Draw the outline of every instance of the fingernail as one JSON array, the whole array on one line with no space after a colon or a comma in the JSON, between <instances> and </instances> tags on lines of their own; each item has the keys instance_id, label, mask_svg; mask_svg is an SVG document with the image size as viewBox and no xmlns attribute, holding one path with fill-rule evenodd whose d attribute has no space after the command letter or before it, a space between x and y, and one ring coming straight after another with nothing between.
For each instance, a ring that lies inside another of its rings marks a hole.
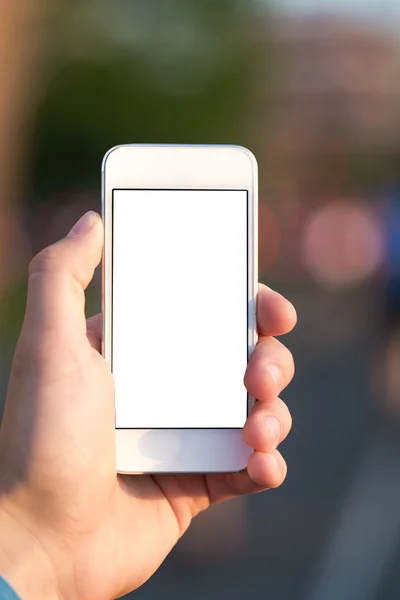
<instances>
[{"instance_id":1,"label":"fingernail","mask_svg":"<svg viewBox=\"0 0 400 600\"><path fill-rule=\"evenodd\" d=\"M282 373L279 367L273 364L268 365L268 370L276 386L276 392L277 394L281 391L282 387Z\"/></svg>"},{"instance_id":2,"label":"fingernail","mask_svg":"<svg viewBox=\"0 0 400 600\"><path fill-rule=\"evenodd\" d=\"M265 419L265 423L269 430L272 437L276 442L280 441L281 433L281 426L279 421L276 417L270 416Z\"/></svg>"},{"instance_id":3,"label":"fingernail","mask_svg":"<svg viewBox=\"0 0 400 600\"><path fill-rule=\"evenodd\" d=\"M82 216L72 228L68 234L67 238L68 237L85 234L88 233L100 216L94 211L89 211Z\"/></svg>"}]
</instances>

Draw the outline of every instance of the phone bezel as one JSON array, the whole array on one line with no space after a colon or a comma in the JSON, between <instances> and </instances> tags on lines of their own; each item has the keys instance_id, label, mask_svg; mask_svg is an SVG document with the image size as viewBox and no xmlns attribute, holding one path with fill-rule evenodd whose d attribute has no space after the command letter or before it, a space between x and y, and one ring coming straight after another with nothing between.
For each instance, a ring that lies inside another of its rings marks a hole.
<instances>
[{"instance_id":1,"label":"phone bezel","mask_svg":"<svg viewBox=\"0 0 400 600\"><path fill-rule=\"evenodd\" d=\"M258 209L257 164L254 156L248 149L239 146L205 145L201 146L157 145L145 145L134 144L117 146L108 151L104 158L102 168L102 209L105 233L103 259L103 356L110 365L112 360L112 199L113 189L195 189L248 190L248 356L253 350L257 340L256 324L257 270L257 223ZM120 473L198 473L235 472L245 468L252 450L242 441L242 429L116 429L117 469ZM249 411L254 402L254 398L248 397Z\"/></svg>"}]
</instances>

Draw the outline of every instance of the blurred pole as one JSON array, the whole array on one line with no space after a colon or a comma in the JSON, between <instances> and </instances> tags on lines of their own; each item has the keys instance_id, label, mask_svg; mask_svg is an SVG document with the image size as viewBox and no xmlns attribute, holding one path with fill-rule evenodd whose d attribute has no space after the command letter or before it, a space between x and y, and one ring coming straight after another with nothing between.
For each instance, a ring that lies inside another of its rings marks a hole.
<instances>
[{"instance_id":1,"label":"blurred pole","mask_svg":"<svg viewBox=\"0 0 400 600\"><path fill-rule=\"evenodd\" d=\"M6 269L6 259L12 251L12 237L8 223L14 219L24 189L25 165L33 117L35 112L37 94L40 80L40 57L42 46L44 29L46 0L0 0L0 66L1 82L0 105L0 292Z\"/></svg>"}]
</instances>

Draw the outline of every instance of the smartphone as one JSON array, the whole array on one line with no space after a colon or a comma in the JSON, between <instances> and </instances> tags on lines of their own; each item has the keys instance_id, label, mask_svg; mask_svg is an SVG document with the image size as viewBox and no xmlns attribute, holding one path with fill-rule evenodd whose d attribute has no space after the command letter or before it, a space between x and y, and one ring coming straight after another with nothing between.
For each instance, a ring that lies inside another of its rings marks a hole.
<instances>
[{"instance_id":1,"label":"smartphone","mask_svg":"<svg viewBox=\"0 0 400 600\"><path fill-rule=\"evenodd\" d=\"M257 247L257 162L249 150L236 146L123 145L111 149L104 158L102 173L102 203L105 234L103 269L103 353L111 368L115 384L115 420L118 473L195 473L236 472L245 468L252 450L242 440L242 430L252 403L243 383L248 358L256 343Z\"/></svg>"}]
</instances>

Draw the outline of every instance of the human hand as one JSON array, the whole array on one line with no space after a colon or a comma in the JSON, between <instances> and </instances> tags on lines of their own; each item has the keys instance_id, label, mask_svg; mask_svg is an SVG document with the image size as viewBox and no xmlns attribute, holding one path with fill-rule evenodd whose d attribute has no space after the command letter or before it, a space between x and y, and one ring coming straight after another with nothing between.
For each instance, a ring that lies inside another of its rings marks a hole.
<instances>
[{"instance_id":1,"label":"human hand","mask_svg":"<svg viewBox=\"0 0 400 600\"><path fill-rule=\"evenodd\" d=\"M212 504L280 485L286 476L286 465L276 447L286 436L291 426L289 410L277 396L292 378L294 369L290 352L272 336L286 333L295 325L295 309L283 297L263 286L259 288L258 311L259 342L250 359L244 382L251 395L258 399L243 430L244 439L254 449L245 472L234 474L192 475L120 476L116 475L113 382L109 367L100 354L101 334L101 315L85 321L84 292L101 257L103 238L101 218L94 213L87 213L63 240L44 250L32 260L25 319L15 355L0 438L0 572L24 599L110 600L140 586L154 573L198 513Z\"/></svg>"}]
</instances>

